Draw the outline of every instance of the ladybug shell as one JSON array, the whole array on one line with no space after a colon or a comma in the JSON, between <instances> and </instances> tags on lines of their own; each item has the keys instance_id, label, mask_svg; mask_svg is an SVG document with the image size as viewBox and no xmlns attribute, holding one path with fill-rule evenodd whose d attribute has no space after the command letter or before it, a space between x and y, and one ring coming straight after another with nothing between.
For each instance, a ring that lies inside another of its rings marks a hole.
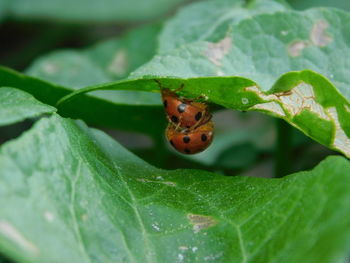
<instances>
[{"instance_id":1,"label":"ladybug shell","mask_svg":"<svg viewBox=\"0 0 350 263\"><path fill-rule=\"evenodd\" d=\"M214 129L212 120L209 122L193 130L189 131L184 130L180 131L175 130L174 125L169 124L167 128L166 133L167 138L173 147L178 151L185 154L195 154L205 150L212 142L214 133L213 130Z\"/></svg>"},{"instance_id":2,"label":"ladybug shell","mask_svg":"<svg viewBox=\"0 0 350 263\"><path fill-rule=\"evenodd\" d=\"M177 124L182 128L190 128L199 123L203 120L207 120L211 117L208 118L209 113L207 110L207 105L203 103L180 99L176 94L166 89L163 89L162 92L163 105L170 121L175 124Z\"/></svg>"}]
</instances>

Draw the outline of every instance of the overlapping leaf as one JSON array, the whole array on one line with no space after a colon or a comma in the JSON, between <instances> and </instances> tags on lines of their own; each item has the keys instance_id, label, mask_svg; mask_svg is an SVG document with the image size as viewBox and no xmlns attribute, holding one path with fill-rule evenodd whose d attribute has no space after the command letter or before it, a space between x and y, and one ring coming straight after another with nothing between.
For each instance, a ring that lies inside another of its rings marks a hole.
<instances>
[{"instance_id":1,"label":"overlapping leaf","mask_svg":"<svg viewBox=\"0 0 350 263\"><path fill-rule=\"evenodd\" d=\"M27 69L26 73L32 76L72 89L78 89L83 87L96 85L125 77L133 70L152 58L156 51L156 39L161 25L152 25L142 27L132 30L123 37L104 41L86 49L82 50L64 50L55 52L38 59ZM157 129L162 130L163 126L163 118L158 118L150 128L147 124L147 119L153 118L154 116L162 114L159 108L161 102L158 94L145 92L125 91L114 92L108 91L100 91L91 94L94 99L96 97L109 102L110 106L106 105L107 109L103 109L103 118L95 118L96 115L92 112L83 117L90 123L91 117L95 119L94 124L124 129L128 126L131 127L126 129L150 133L157 133ZM77 111L83 114L86 109L84 104ZM109 123L104 123L104 119L112 119ZM93 107L97 110L101 110L100 106ZM115 109L111 110L114 105ZM114 111L107 114L110 111Z\"/></svg>"},{"instance_id":2,"label":"overlapping leaf","mask_svg":"<svg viewBox=\"0 0 350 263\"><path fill-rule=\"evenodd\" d=\"M22 121L28 118L38 117L43 114L56 112L55 108L48 105L42 103L36 100L29 94L25 92L21 91L17 89L5 87L0 87L0 125L7 125Z\"/></svg>"},{"instance_id":3,"label":"overlapping leaf","mask_svg":"<svg viewBox=\"0 0 350 263\"><path fill-rule=\"evenodd\" d=\"M201 262L209 261L216 262L344 262L349 244L349 198L348 191L350 163L341 157L329 158L312 171L293 175L280 179L262 179L247 177L226 177L202 171L188 170L165 171L155 168L140 160L103 133L54 114L51 118L43 118L29 131L16 140L3 145L0 149L0 251L19 262Z\"/></svg>"},{"instance_id":4,"label":"overlapping leaf","mask_svg":"<svg viewBox=\"0 0 350 263\"><path fill-rule=\"evenodd\" d=\"M84 90L82 92L98 89L124 89L155 90L157 86L149 80L142 80L142 78L155 78L162 79L163 87L176 88L182 83L186 85L182 94L189 97L203 95L211 102L229 108L241 110L258 110L284 119L317 141L350 157L349 121L350 115L349 90L350 55L349 14L335 9L315 9L304 12L287 11L270 14L259 14L238 22L234 21L232 27L216 25L215 32L226 36L216 43L203 40L196 40L155 56L153 60L143 66L131 75L128 81L108 84ZM173 22L179 28L181 24ZM188 28L184 21L183 28ZM194 13L196 9L190 9Z\"/></svg>"},{"instance_id":5,"label":"overlapping leaf","mask_svg":"<svg viewBox=\"0 0 350 263\"><path fill-rule=\"evenodd\" d=\"M223 0L218 1L203 1L189 6L179 11L176 16L168 20L160 36L160 42L159 53L165 53L173 49L198 41L208 41L215 42L220 40L226 36L228 32L234 31L234 26L242 20L262 13L273 13L286 10L290 7L282 0L256 0L252 1L236 0L233 1Z\"/></svg>"}]
</instances>

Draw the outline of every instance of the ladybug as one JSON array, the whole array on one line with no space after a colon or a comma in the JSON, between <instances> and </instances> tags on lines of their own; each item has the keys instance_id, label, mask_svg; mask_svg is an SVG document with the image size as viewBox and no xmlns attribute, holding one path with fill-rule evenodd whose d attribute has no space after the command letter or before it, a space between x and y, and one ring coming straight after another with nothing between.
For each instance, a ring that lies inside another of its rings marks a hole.
<instances>
[{"instance_id":1,"label":"ladybug","mask_svg":"<svg viewBox=\"0 0 350 263\"><path fill-rule=\"evenodd\" d=\"M195 99L187 99L179 97L176 93L169 90L170 89L161 88L161 91L163 103L169 122L173 123L177 128L194 129L199 126L209 121L212 117L208 110L208 106L204 103L198 102L194 102ZM183 84L181 86L178 90L183 89Z\"/></svg>"},{"instance_id":2,"label":"ladybug","mask_svg":"<svg viewBox=\"0 0 350 263\"><path fill-rule=\"evenodd\" d=\"M212 120L192 130L186 130L184 129L179 131L173 124L169 124L166 130L166 136L171 145L178 151L185 154L195 154L204 151L211 143L213 139L214 131L213 133L214 128Z\"/></svg>"}]
</instances>

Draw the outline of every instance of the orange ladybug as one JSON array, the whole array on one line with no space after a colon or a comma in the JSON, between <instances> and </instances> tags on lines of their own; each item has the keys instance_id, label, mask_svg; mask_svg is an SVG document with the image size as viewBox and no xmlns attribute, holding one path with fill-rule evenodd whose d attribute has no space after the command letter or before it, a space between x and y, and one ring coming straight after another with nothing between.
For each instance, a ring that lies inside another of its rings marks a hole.
<instances>
[{"instance_id":1,"label":"orange ladybug","mask_svg":"<svg viewBox=\"0 0 350 263\"><path fill-rule=\"evenodd\" d=\"M156 80L159 85L160 84L163 103L169 122L173 123L178 128L194 129L199 126L207 122L211 119L211 115L208 110L208 106L204 103L198 102L194 102L195 99L187 99L179 97L176 93L162 87L160 81ZM183 89L183 84L175 91Z\"/></svg>"},{"instance_id":2,"label":"orange ladybug","mask_svg":"<svg viewBox=\"0 0 350 263\"><path fill-rule=\"evenodd\" d=\"M166 132L166 136L171 145L178 151L185 154L195 154L203 151L212 143L214 132L214 128L213 123L214 122L210 121L192 130L184 130L186 129L179 130L172 124L170 123L167 128Z\"/></svg>"}]
</instances>

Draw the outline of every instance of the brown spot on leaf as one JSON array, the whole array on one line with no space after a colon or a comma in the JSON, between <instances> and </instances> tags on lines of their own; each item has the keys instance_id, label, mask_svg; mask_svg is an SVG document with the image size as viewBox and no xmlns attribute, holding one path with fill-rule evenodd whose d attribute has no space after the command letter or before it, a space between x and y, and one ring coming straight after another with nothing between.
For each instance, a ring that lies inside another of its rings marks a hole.
<instances>
[{"instance_id":1,"label":"brown spot on leaf","mask_svg":"<svg viewBox=\"0 0 350 263\"><path fill-rule=\"evenodd\" d=\"M216 43L208 43L208 47L206 51L205 50L205 54L211 62L217 66L221 66L221 61L224 56L229 52L232 46L232 41L231 37L226 37Z\"/></svg>"},{"instance_id":2,"label":"brown spot on leaf","mask_svg":"<svg viewBox=\"0 0 350 263\"><path fill-rule=\"evenodd\" d=\"M289 55L293 57L300 56L302 52L308 45L309 44L305 41L297 40L299 41L292 42L288 47L288 51Z\"/></svg>"},{"instance_id":3,"label":"brown spot on leaf","mask_svg":"<svg viewBox=\"0 0 350 263\"><path fill-rule=\"evenodd\" d=\"M127 73L128 67L128 62L127 51L123 49L119 49L115 54L109 66L108 67L108 71L113 74L117 76L122 76Z\"/></svg>"},{"instance_id":4,"label":"brown spot on leaf","mask_svg":"<svg viewBox=\"0 0 350 263\"><path fill-rule=\"evenodd\" d=\"M140 182L147 183L151 183L162 184L174 187L176 187L176 183L175 182L167 181L161 181L151 180L143 178L137 178L136 180Z\"/></svg>"},{"instance_id":5,"label":"brown spot on leaf","mask_svg":"<svg viewBox=\"0 0 350 263\"><path fill-rule=\"evenodd\" d=\"M329 44L332 40L332 38L331 37L327 35L326 30L329 26L329 25L326 21L322 20L314 24L310 34L310 39L313 45L323 47Z\"/></svg>"},{"instance_id":6,"label":"brown spot on leaf","mask_svg":"<svg viewBox=\"0 0 350 263\"><path fill-rule=\"evenodd\" d=\"M336 107L331 107L327 109L327 111L335 127L335 135L333 141L333 146L340 151L349 158L350 158L350 140L346 134L340 123L337 110Z\"/></svg>"},{"instance_id":7,"label":"brown spot on leaf","mask_svg":"<svg viewBox=\"0 0 350 263\"><path fill-rule=\"evenodd\" d=\"M217 221L213 218L210 216L206 216L195 214L188 214L187 217L190 222L193 226L193 229L194 233L197 233L203 229L205 229L213 226L217 224Z\"/></svg>"},{"instance_id":8,"label":"brown spot on leaf","mask_svg":"<svg viewBox=\"0 0 350 263\"><path fill-rule=\"evenodd\" d=\"M43 64L43 71L48 74L51 75L56 74L59 70L58 64L57 66L56 64L51 62L48 62Z\"/></svg>"},{"instance_id":9,"label":"brown spot on leaf","mask_svg":"<svg viewBox=\"0 0 350 263\"><path fill-rule=\"evenodd\" d=\"M11 240L20 247L31 253L35 255L39 255L39 249L31 242L22 235L22 233L11 224L5 221L0 221L0 233L3 235L7 238Z\"/></svg>"},{"instance_id":10,"label":"brown spot on leaf","mask_svg":"<svg viewBox=\"0 0 350 263\"><path fill-rule=\"evenodd\" d=\"M327 46L332 40L332 39L328 34L327 36L326 30L329 26L329 25L326 21L322 20L321 20L314 24L314 25L310 33L310 39L308 40L297 40L293 42L288 45L288 52L290 56L295 57L300 56L303 50L307 47L311 45L321 47Z\"/></svg>"}]
</instances>

